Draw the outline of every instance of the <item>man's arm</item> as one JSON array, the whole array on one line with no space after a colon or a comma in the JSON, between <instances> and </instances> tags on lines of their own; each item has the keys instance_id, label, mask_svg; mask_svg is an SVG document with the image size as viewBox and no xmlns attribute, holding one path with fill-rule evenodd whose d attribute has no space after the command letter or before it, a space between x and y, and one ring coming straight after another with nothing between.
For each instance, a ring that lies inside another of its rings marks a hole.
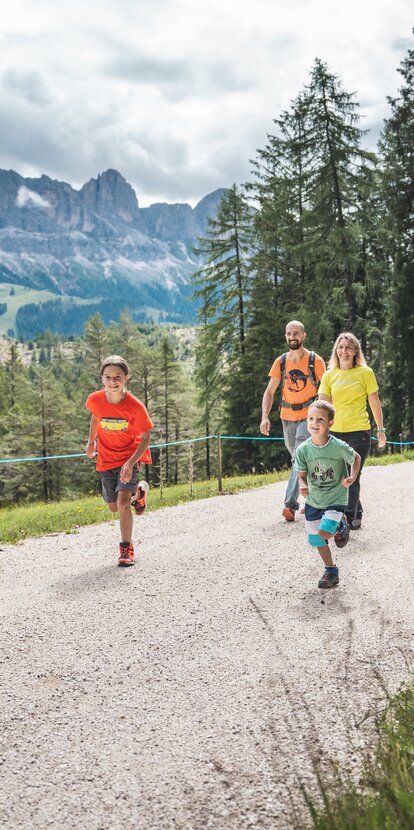
<instances>
[{"instance_id":1,"label":"man's arm","mask_svg":"<svg viewBox=\"0 0 414 830\"><path fill-rule=\"evenodd\" d=\"M90 422L89 435L88 442L86 448L86 453L89 458L93 457L96 451L96 437L98 428L99 420L96 416L92 414Z\"/></svg>"},{"instance_id":2,"label":"man's arm","mask_svg":"<svg viewBox=\"0 0 414 830\"><path fill-rule=\"evenodd\" d=\"M260 432L267 436L269 435L270 425L269 414L272 408L275 393L280 383L280 378L273 378L272 376L264 393L262 401L262 418L260 426Z\"/></svg>"},{"instance_id":3,"label":"man's arm","mask_svg":"<svg viewBox=\"0 0 414 830\"><path fill-rule=\"evenodd\" d=\"M315 374L318 384L320 384L322 377L326 370L326 365L323 359L320 355L317 355L315 361Z\"/></svg>"},{"instance_id":4,"label":"man's arm","mask_svg":"<svg viewBox=\"0 0 414 830\"><path fill-rule=\"evenodd\" d=\"M318 399L322 401L327 401L331 403L332 401L332 397L326 394L320 393L318 395Z\"/></svg>"}]
</instances>

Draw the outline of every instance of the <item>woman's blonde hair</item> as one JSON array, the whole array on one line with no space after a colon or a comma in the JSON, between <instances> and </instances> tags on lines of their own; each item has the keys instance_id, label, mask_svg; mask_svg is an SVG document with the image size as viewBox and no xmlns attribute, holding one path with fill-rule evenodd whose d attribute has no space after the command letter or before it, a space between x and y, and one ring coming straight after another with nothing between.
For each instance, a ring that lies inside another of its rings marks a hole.
<instances>
[{"instance_id":1,"label":"woman's blonde hair","mask_svg":"<svg viewBox=\"0 0 414 830\"><path fill-rule=\"evenodd\" d=\"M350 332L341 332L338 336L334 344L328 364L328 368L339 368L339 361L337 353L337 349L341 340L346 338L355 351L353 361L353 366L363 366L367 364L362 349L360 342L354 334Z\"/></svg>"}]
</instances>

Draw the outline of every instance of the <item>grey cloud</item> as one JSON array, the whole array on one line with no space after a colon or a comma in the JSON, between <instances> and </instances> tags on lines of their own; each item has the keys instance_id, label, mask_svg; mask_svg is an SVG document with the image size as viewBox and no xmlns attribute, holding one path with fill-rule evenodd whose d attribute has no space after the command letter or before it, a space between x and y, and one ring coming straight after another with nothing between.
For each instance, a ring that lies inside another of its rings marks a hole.
<instances>
[{"instance_id":1,"label":"grey cloud","mask_svg":"<svg viewBox=\"0 0 414 830\"><path fill-rule=\"evenodd\" d=\"M393 51L404 52L408 50L413 48L413 42L412 38L399 37L401 38L394 39L391 44L391 48Z\"/></svg>"},{"instance_id":2,"label":"grey cloud","mask_svg":"<svg viewBox=\"0 0 414 830\"><path fill-rule=\"evenodd\" d=\"M10 92L23 98L31 104L35 104L39 106L44 107L50 104L52 99L50 93L39 72L37 71L28 71L12 68L8 68L2 74L2 83L4 88Z\"/></svg>"},{"instance_id":3,"label":"grey cloud","mask_svg":"<svg viewBox=\"0 0 414 830\"><path fill-rule=\"evenodd\" d=\"M114 50L114 56L104 66L103 70L106 77L122 79L135 84L158 86L167 100L181 100L194 95L210 95L215 89L221 92L244 91L253 87L254 83L250 75L246 74L242 66L235 68L229 62L219 59L208 62L191 58L171 58L155 57L124 46L117 46Z\"/></svg>"}]
</instances>

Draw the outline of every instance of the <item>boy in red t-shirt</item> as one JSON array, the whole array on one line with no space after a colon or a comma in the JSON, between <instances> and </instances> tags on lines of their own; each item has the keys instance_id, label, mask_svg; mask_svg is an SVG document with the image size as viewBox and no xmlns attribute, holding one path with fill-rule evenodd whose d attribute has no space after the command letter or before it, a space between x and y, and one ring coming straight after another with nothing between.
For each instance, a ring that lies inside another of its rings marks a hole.
<instances>
[{"instance_id":1,"label":"boy in red t-shirt","mask_svg":"<svg viewBox=\"0 0 414 830\"><path fill-rule=\"evenodd\" d=\"M150 442L150 431L153 425L146 408L136 397L126 390L125 385L130 375L128 364L123 358L117 355L112 355L104 359L100 367L103 389L89 395L85 405L91 413L89 436L86 453L91 459L97 450L96 468L100 475L103 497L110 511L119 513L121 539L118 566L134 566L134 549L131 539L132 535L133 519L131 511L131 494L135 495L132 504L138 514L143 513L146 506L146 495L149 489L146 481L138 482L139 462L151 463Z\"/></svg>"}]
</instances>

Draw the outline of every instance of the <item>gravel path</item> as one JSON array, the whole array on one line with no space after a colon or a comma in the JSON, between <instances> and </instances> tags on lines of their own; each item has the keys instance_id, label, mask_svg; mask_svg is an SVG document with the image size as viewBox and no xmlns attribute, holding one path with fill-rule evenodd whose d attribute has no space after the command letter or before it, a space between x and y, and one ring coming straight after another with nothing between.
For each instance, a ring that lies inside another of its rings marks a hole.
<instances>
[{"instance_id":1,"label":"gravel path","mask_svg":"<svg viewBox=\"0 0 414 830\"><path fill-rule=\"evenodd\" d=\"M0 550L1 646L0 828L79 830L184 830L306 827L298 780L313 788L315 758L326 770L332 761L357 770L362 750L372 738L372 713L384 698L383 685L392 693L409 675L414 624L413 581L414 514L408 510L408 494L414 490L414 462L363 471L363 493L367 516L362 529L354 533L347 548L337 553L341 579L339 587L324 593L315 588L321 572L318 556L307 548L303 515L291 526L280 519L285 483L233 496L219 497L155 512L135 521L135 534L141 538L139 561L134 569L117 569L117 523L80 529L75 535L49 536ZM295 825L293 807L303 812Z\"/></svg>"}]
</instances>

